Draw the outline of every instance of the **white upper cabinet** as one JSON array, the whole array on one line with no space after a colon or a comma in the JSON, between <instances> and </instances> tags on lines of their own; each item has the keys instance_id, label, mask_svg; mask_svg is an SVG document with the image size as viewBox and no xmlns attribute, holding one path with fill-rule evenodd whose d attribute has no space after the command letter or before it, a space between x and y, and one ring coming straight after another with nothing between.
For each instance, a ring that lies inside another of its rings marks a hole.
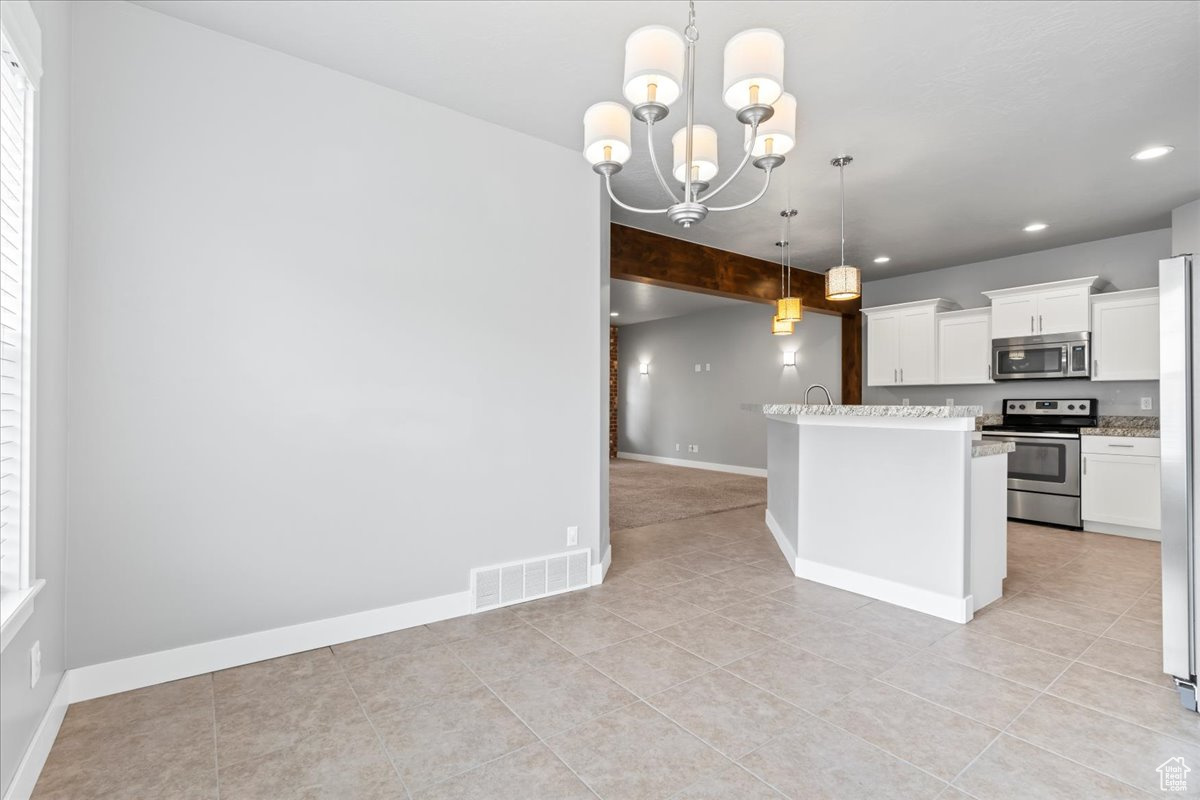
<instances>
[{"instance_id":1,"label":"white upper cabinet","mask_svg":"<svg viewBox=\"0 0 1200 800\"><path fill-rule=\"evenodd\" d=\"M937 384L975 384L991 382L991 311L986 308L946 312L937 314Z\"/></svg>"},{"instance_id":2,"label":"white upper cabinet","mask_svg":"<svg viewBox=\"0 0 1200 800\"><path fill-rule=\"evenodd\" d=\"M1003 338L1057 334L1090 330L1090 296L1099 277L1092 276L1083 278L984 292L992 302L992 318L991 325L993 338Z\"/></svg>"},{"instance_id":3,"label":"white upper cabinet","mask_svg":"<svg viewBox=\"0 0 1200 800\"><path fill-rule=\"evenodd\" d=\"M937 382L937 313L955 308L955 304L945 299L936 299L862 310L867 319L867 385L876 386L933 384Z\"/></svg>"},{"instance_id":4,"label":"white upper cabinet","mask_svg":"<svg viewBox=\"0 0 1200 800\"><path fill-rule=\"evenodd\" d=\"M1094 295L1091 300L1092 314L1092 339L1093 369L1091 379L1097 381L1159 380L1159 296L1157 287Z\"/></svg>"}]
</instances>

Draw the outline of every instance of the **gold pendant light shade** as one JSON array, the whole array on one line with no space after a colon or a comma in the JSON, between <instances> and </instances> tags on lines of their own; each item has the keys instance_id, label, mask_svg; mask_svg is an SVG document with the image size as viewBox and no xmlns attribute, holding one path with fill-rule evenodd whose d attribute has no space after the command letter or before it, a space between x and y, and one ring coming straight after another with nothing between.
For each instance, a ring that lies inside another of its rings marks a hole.
<instances>
[{"instance_id":1,"label":"gold pendant light shade","mask_svg":"<svg viewBox=\"0 0 1200 800\"><path fill-rule=\"evenodd\" d=\"M839 301L856 299L861 296L861 274L859 269L853 266L841 265L828 270L825 277L825 299Z\"/></svg>"},{"instance_id":2,"label":"gold pendant light shade","mask_svg":"<svg viewBox=\"0 0 1200 800\"><path fill-rule=\"evenodd\" d=\"M777 316L773 318L772 331L772 335L791 335L794 331L794 323L789 320L783 320Z\"/></svg>"},{"instance_id":3,"label":"gold pendant light shade","mask_svg":"<svg viewBox=\"0 0 1200 800\"><path fill-rule=\"evenodd\" d=\"M777 300L777 319L794 323L802 320L803 316L803 306L801 298L788 296Z\"/></svg>"}]
</instances>

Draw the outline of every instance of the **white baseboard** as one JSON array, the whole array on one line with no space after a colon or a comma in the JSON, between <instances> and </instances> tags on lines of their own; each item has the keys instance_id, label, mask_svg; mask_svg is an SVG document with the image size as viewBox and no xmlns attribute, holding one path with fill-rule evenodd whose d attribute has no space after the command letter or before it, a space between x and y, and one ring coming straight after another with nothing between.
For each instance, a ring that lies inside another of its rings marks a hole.
<instances>
[{"instance_id":1,"label":"white baseboard","mask_svg":"<svg viewBox=\"0 0 1200 800\"><path fill-rule=\"evenodd\" d=\"M1161 530L1135 527L1131 526L1093 521L1083 520L1083 527L1085 531L1155 541L1161 541Z\"/></svg>"},{"instance_id":2,"label":"white baseboard","mask_svg":"<svg viewBox=\"0 0 1200 800\"><path fill-rule=\"evenodd\" d=\"M594 586L602 583L611 565L612 549L610 544L607 548L600 562L592 565L591 584Z\"/></svg>"},{"instance_id":3,"label":"white baseboard","mask_svg":"<svg viewBox=\"0 0 1200 800\"><path fill-rule=\"evenodd\" d=\"M682 467L744 475L759 477L767 477L767 470L763 468L756 468L710 462L706 462L622 452L618 452L617 458Z\"/></svg>"},{"instance_id":4,"label":"white baseboard","mask_svg":"<svg viewBox=\"0 0 1200 800\"><path fill-rule=\"evenodd\" d=\"M465 591L373 610L258 632L77 668L70 671L70 702L77 702L331 645L464 615L470 613L470 591Z\"/></svg>"},{"instance_id":5,"label":"white baseboard","mask_svg":"<svg viewBox=\"0 0 1200 800\"><path fill-rule=\"evenodd\" d=\"M63 675L47 709L42 718L27 749L20 761L7 790L4 794L3 800L28 800L31 796L56 738L66 713L71 697L71 674L68 670Z\"/></svg>"},{"instance_id":6,"label":"white baseboard","mask_svg":"<svg viewBox=\"0 0 1200 800\"><path fill-rule=\"evenodd\" d=\"M973 596L958 598L910 586L892 581L805 559L797 558L795 572L797 576L958 623L966 623L973 617Z\"/></svg>"},{"instance_id":7,"label":"white baseboard","mask_svg":"<svg viewBox=\"0 0 1200 800\"><path fill-rule=\"evenodd\" d=\"M765 513L766 524L773 536L777 544L787 559L788 563L796 573L797 555L784 534L781 527L768 508Z\"/></svg>"}]
</instances>

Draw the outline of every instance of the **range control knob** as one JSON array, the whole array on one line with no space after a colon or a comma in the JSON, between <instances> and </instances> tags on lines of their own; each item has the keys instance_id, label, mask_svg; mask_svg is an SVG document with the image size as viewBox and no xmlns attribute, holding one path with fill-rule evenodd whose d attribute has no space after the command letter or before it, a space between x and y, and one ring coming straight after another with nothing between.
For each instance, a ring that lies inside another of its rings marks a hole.
<instances>
[{"instance_id":1,"label":"range control knob","mask_svg":"<svg viewBox=\"0 0 1200 800\"><path fill-rule=\"evenodd\" d=\"M1008 407L1010 411L1011 410L1014 410L1016 406L1015 405L1015 404L1010 403Z\"/></svg>"},{"instance_id":2,"label":"range control knob","mask_svg":"<svg viewBox=\"0 0 1200 800\"><path fill-rule=\"evenodd\" d=\"M1022 410L1026 409L1026 405L1024 404L1020 404L1019 408Z\"/></svg>"},{"instance_id":3,"label":"range control knob","mask_svg":"<svg viewBox=\"0 0 1200 800\"><path fill-rule=\"evenodd\" d=\"M1087 408L1087 404L1085 403L1080 403L1079 407L1081 411L1082 410L1086 410Z\"/></svg>"},{"instance_id":4,"label":"range control knob","mask_svg":"<svg viewBox=\"0 0 1200 800\"><path fill-rule=\"evenodd\" d=\"M1068 410L1073 410L1075 409L1075 405L1071 404L1072 405L1068 405Z\"/></svg>"}]
</instances>

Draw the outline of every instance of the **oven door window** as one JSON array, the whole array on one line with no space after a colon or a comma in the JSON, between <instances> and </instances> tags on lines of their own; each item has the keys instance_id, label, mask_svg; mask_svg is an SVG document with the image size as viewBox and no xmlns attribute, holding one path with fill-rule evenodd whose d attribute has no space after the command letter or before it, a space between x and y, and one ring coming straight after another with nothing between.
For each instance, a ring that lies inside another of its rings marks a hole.
<instances>
[{"instance_id":1,"label":"oven door window","mask_svg":"<svg viewBox=\"0 0 1200 800\"><path fill-rule=\"evenodd\" d=\"M1034 347L1030 348L1014 348L997 351L996 370L999 375L1041 374L1061 372L1061 363L1062 351L1061 347Z\"/></svg>"},{"instance_id":2,"label":"oven door window","mask_svg":"<svg viewBox=\"0 0 1200 800\"><path fill-rule=\"evenodd\" d=\"M1067 448L1066 444L1049 441L1035 443L1017 441L1013 452L1009 454L1008 478L1053 483L1065 483L1067 476Z\"/></svg>"}]
</instances>

